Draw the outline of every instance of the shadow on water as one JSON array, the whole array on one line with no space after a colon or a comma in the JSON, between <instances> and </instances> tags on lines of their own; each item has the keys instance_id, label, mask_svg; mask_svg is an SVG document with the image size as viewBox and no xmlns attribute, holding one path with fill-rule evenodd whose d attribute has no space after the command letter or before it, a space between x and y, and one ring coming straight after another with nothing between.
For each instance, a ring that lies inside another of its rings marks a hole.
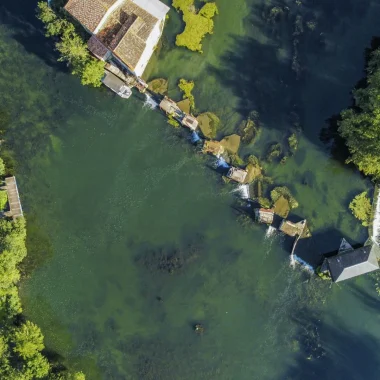
<instances>
[{"instance_id":1,"label":"shadow on water","mask_svg":"<svg viewBox=\"0 0 380 380\"><path fill-rule=\"evenodd\" d=\"M315 144L320 144L318 132L323 119L307 121L310 126L306 129L305 101L304 96L310 89L311 79L317 79L314 98L313 113L322 108L326 98L322 92L328 88L340 86L343 78L338 78L328 65L322 73L315 71L314 62L322 57L330 57L334 60L340 59L325 34L336 30L339 37L349 30L349 25L367 13L370 5L370 0L360 2L339 0L331 1L305 1L299 2L283 0L253 6L245 22L247 28L253 24L258 32L252 32L250 37L231 36L234 40L233 48L222 57L222 66L209 68L225 86L231 88L235 96L239 99L238 110L243 116L247 116L253 109L258 111L262 120L267 127L279 130L293 128L302 129L305 136Z\"/></svg>"},{"instance_id":2,"label":"shadow on water","mask_svg":"<svg viewBox=\"0 0 380 380\"><path fill-rule=\"evenodd\" d=\"M296 337L298 352L295 363L284 373L281 379L301 380L306 379L372 379L377 377L374 374L380 365L378 356L379 344L373 337L367 334L358 334L344 327L344 323L335 316L333 326L322 325L319 318L309 310L303 311L298 311L294 319L298 325L298 333Z\"/></svg>"},{"instance_id":3,"label":"shadow on water","mask_svg":"<svg viewBox=\"0 0 380 380\"><path fill-rule=\"evenodd\" d=\"M58 56L54 49L54 43L53 39L44 37L44 35L42 23L36 18L36 2L17 0L5 0L1 2L0 11L0 23L9 26L12 30L12 38L21 44L27 52L35 55L44 61L49 66L65 72L68 71L62 63L57 62Z\"/></svg>"}]
</instances>

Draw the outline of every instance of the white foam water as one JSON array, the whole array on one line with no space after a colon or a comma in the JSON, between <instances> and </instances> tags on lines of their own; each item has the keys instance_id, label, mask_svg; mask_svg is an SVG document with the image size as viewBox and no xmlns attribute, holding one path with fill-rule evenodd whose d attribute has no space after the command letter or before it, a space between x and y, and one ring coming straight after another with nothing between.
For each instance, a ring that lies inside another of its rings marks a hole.
<instances>
[{"instance_id":1,"label":"white foam water","mask_svg":"<svg viewBox=\"0 0 380 380\"><path fill-rule=\"evenodd\" d=\"M234 192L238 193L241 198L244 199L249 199L250 197L249 185L247 184L243 185L240 185L235 189L231 192Z\"/></svg>"},{"instance_id":2,"label":"white foam water","mask_svg":"<svg viewBox=\"0 0 380 380\"><path fill-rule=\"evenodd\" d=\"M373 223L373 228L372 239L374 243L379 244L380 238L380 192L379 190L378 195L376 200L376 206Z\"/></svg>"},{"instance_id":3,"label":"white foam water","mask_svg":"<svg viewBox=\"0 0 380 380\"><path fill-rule=\"evenodd\" d=\"M268 226L268 228L266 232L265 237L267 239L274 235L276 231L276 229L274 227L270 226Z\"/></svg>"},{"instance_id":4,"label":"white foam water","mask_svg":"<svg viewBox=\"0 0 380 380\"><path fill-rule=\"evenodd\" d=\"M158 106L158 104L149 94L145 93L145 97L146 97L143 107L145 108L154 109Z\"/></svg>"}]
</instances>

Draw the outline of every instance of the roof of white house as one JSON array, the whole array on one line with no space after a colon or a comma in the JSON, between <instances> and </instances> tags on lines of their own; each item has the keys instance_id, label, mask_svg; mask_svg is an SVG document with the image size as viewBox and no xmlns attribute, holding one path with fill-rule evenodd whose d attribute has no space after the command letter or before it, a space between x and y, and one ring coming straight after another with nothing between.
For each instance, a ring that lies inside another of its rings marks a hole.
<instances>
[{"instance_id":1,"label":"roof of white house","mask_svg":"<svg viewBox=\"0 0 380 380\"><path fill-rule=\"evenodd\" d=\"M160 1L158 0L131 0L137 5L151 14L155 17L160 20L164 19L170 8Z\"/></svg>"}]
</instances>

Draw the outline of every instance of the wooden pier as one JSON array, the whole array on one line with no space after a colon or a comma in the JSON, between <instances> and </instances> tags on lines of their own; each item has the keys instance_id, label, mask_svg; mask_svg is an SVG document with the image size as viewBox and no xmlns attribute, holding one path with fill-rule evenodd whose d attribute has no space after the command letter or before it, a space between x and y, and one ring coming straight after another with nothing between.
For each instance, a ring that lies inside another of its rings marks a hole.
<instances>
[{"instance_id":1,"label":"wooden pier","mask_svg":"<svg viewBox=\"0 0 380 380\"><path fill-rule=\"evenodd\" d=\"M2 189L6 190L8 198L8 202L10 207L10 211L5 212L4 214L9 217L11 217L15 219L19 217L23 217L23 212L19 195L16 179L14 176L5 179L5 186L2 187Z\"/></svg>"}]
</instances>

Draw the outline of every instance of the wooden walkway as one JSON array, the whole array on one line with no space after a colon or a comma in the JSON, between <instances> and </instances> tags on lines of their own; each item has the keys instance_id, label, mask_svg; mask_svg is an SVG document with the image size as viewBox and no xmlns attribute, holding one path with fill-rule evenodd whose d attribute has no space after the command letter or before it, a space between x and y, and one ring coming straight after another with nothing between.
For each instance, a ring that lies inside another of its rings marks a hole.
<instances>
[{"instance_id":1,"label":"wooden walkway","mask_svg":"<svg viewBox=\"0 0 380 380\"><path fill-rule=\"evenodd\" d=\"M16 179L13 175L13 177L9 177L5 179L5 183L6 185L2 188L7 191L8 201L10 207L10 211L6 212L5 211L5 215L13 218L14 220L18 217L23 217L23 212L20 199L19 196L18 189L16 181Z\"/></svg>"}]
</instances>

